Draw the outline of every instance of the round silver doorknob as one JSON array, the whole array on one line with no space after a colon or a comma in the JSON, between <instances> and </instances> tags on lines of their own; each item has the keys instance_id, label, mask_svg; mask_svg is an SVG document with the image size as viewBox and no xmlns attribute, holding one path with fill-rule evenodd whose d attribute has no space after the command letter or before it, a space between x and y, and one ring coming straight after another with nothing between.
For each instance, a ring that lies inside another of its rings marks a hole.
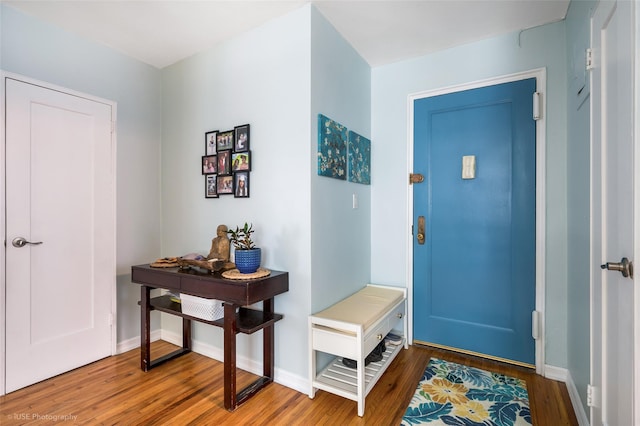
<instances>
[{"instance_id":1,"label":"round silver doorknob","mask_svg":"<svg viewBox=\"0 0 640 426\"><path fill-rule=\"evenodd\" d=\"M604 269L621 272L624 277L629 277L633 279L633 263L629 261L626 257L622 257L621 262L608 262L602 265L601 264L601 269Z\"/></svg>"},{"instance_id":2,"label":"round silver doorknob","mask_svg":"<svg viewBox=\"0 0 640 426\"><path fill-rule=\"evenodd\" d=\"M25 246L26 245L39 245L43 243L41 242L31 242L22 237L17 237L12 240L12 245L15 247L20 248Z\"/></svg>"}]
</instances>

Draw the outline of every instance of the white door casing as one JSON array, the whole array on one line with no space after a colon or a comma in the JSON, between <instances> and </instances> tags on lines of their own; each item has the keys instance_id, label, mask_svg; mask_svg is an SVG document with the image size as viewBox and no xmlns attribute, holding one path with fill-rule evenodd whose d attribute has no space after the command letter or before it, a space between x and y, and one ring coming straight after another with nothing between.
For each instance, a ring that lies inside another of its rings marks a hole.
<instances>
[{"instance_id":1,"label":"white door casing","mask_svg":"<svg viewBox=\"0 0 640 426\"><path fill-rule=\"evenodd\" d=\"M5 149L6 192L3 197L6 208L5 286L6 292L5 392L9 392L112 354L115 347L115 265L115 137L111 132L116 110L113 103L13 76L6 75L3 80L6 100ZM15 247L11 242L18 237L43 244Z\"/></svg>"},{"instance_id":2,"label":"white door casing","mask_svg":"<svg viewBox=\"0 0 640 426\"><path fill-rule=\"evenodd\" d=\"M637 287L637 278L625 277L618 271L604 270L600 266L608 262L621 262L623 256L634 262L640 238L635 233L634 205L637 191L633 184L638 165L634 157L634 112L633 85L634 59L632 38L633 4L627 1L601 1L593 15L591 31L591 45L593 53L593 66L591 80L591 285L591 425L608 425L639 424L638 412L634 413L634 381L638 381L634 356L634 293Z\"/></svg>"},{"instance_id":3,"label":"white door casing","mask_svg":"<svg viewBox=\"0 0 640 426\"><path fill-rule=\"evenodd\" d=\"M640 74L639 70L640 64L640 8L635 2L632 6L634 19L635 47L635 51L633 55L634 81L634 99L633 120L635 124L634 131L634 190L633 194L634 200L634 230L636 230L634 245L634 258L638 259L638 254L640 254L640 239L637 235L637 230L640 230L640 187L640 151L637 147L640 140ZM633 360L640 360L640 291L636 282L634 293L634 351ZM636 424L640 423L640 362L636 361L634 375L634 420Z\"/></svg>"}]
</instances>

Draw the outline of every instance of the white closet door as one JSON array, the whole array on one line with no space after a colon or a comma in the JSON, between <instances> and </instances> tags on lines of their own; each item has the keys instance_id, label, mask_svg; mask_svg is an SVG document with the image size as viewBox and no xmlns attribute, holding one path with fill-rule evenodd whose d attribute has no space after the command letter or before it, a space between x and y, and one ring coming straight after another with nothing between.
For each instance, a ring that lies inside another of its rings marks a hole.
<instances>
[{"instance_id":1,"label":"white closet door","mask_svg":"<svg viewBox=\"0 0 640 426\"><path fill-rule=\"evenodd\" d=\"M6 237L6 392L10 392L105 357L112 353L113 294L115 287L115 152L112 142L113 105L6 77Z\"/></svg>"}]
</instances>

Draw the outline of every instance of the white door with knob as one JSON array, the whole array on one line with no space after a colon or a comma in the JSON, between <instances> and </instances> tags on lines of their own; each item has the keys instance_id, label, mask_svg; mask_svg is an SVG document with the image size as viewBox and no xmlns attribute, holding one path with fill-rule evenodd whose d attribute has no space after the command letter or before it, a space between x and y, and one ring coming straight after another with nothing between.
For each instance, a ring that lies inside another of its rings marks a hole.
<instances>
[{"instance_id":1,"label":"white door with knob","mask_svg":"<svg viewBox=\"0 0 640 426\"><path fill-rule=\"evenodd\" d=\"M591 79L591 176L592 196L591 216L592 220L591 341L591 425L640 425L640 415L637 411L638 401L637 387L640 382L638 369L640 360L635 352L638 319L633 314L640 309L637 280L638 271L632 276L632 263L638 264L637 251L640 247L640 242L637 212L640 189L634 186L634 179L638 182L639 153L634 151L634 50L633 41L634 3L627 1L600 1L592 19L592 38L593 66Z\"/></svg>"},{"instance_id":2,"label":"white door with knob","mask_svg":"<svg viewBox=\"0 0 640 426\"><path fill-rule=\"evenodd\" d=\"M5 392L13 391L112 354L114 346L115 244L115 138L112 131L115 112L115 104L14 76L3 75L5 99L5 173L6 244L5 307L6 318L5 343Z\"/></svg>"}]
</instances>

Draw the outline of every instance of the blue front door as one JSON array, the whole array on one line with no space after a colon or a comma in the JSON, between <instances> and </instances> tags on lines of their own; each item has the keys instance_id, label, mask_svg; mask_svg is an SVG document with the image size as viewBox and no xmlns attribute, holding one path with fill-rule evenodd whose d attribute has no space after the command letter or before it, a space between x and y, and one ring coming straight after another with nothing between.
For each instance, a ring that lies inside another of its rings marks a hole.
<instances>
[{"instance_id":1,"label":"blue front door","mask_svg":"<svg viewBox=\"0 0 640 426\"><path fill-rule=\"evenodd\" d=\"M414 108L414 173L423 173L425 182L414 186L414 276L414 340L529 364L535 364L535 345L532 336L532 312L535 308L535 198L536 142L532 100L536 85L535 78L415 100ZM425 242L421 245L416 237L420 216L424 216ZM463 163L467 166L463 177Z\"/></svg>"}]
</instances>

